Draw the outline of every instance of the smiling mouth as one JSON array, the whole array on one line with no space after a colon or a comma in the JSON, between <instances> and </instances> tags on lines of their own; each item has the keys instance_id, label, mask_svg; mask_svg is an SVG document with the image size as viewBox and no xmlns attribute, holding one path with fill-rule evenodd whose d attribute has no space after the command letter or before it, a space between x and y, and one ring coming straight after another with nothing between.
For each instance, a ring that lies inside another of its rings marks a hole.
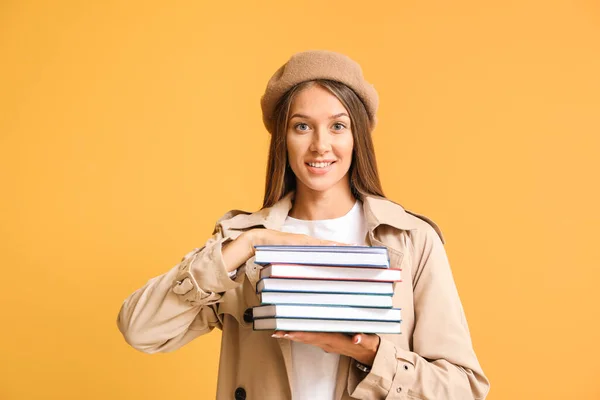
<instances>
[{"instance_id":1,"label":"smiling mouth","mask_svg":"<svg viewBox=\"0 0 600 400\"><path fill-rule=\"evenodd\" d=\"M332 162L322 162L310 163L306 163L306 165L307 165L314 168L326 168L336 162L334 161L330 161Z\"/></svg>"}]
</instances>

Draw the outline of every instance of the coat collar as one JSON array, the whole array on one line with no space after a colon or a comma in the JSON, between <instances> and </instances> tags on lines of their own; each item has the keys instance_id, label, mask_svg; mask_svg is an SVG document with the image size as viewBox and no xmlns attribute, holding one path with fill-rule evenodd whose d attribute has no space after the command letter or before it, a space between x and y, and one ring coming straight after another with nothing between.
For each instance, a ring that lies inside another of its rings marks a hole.
<instances>
[{"instance_id":1,"label":"coat collar","mask_svg":"<svg viewBox=\"0 0 600 400\"><path fill-rule=\"evenodd\" d=\"M366 196L363 200L363 208L369 229L372 231L380 225L388 225L401 230L413 230L418 228L417 220L411 217L402 206L385 198L372 196Z\"/></svg>"},{"instance_id":2,"label":"coat collar","mask_svg":"<svg viewBox=\"0 0 600 400\"><path fill-rule=\"evenodd\" d=\"M363 208L369 231L373 231L380 225L388 225L401 230L411 230L418 229L419 225L419 221L415 218L400 205L384 198L372 196L365 196L362 200L363 204ZM264 208L254 213L240 213L231 218L221 221L221 224L224 229L244 230L249 228L262 226L268 229L280 230L284 223L293 204L294 192L290 192L275 204L270 207Z\"/></svg>"}]
</instances>

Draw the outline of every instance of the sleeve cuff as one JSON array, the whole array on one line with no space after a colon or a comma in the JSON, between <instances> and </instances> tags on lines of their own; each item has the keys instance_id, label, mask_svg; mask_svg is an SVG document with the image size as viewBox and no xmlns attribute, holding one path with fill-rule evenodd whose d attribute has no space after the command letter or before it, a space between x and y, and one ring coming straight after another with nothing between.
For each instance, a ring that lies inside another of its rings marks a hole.
<instances>
[{"instance_id":1,"label":"sleeve cuff","mask_svg":"<svg viewBox=\"0 0 600 400\"><path fill-rule=\"evenodd\" d=\"M226 270L222 254L222 246L231 239L227 237L222 238L206 247L201 249L195 249L184 257L179 267L179 271L172 288L176 294L183 296L183 299L194 303L205 304L220 297L220 293L236 287L242 284L235 277L230 277L228 271Z\"/></svg>"},{"instance_id":2,"label":"sleeve cuff","mask_svg":"<svg viewBox=\"0 0 600 400\"><path fill-rule=\"evenodd\" d=\"M237 269L229 272L228 273L228 277L233 280L235 280L235 279L237 275L238 270Z\"/></svg>"},{"instance_id":3,"label":"sleeve cuff","mask_svg":"<svg viewBox=\"0 0 600 400\"><path fill-rule=\"evenodd\" d=\"M370 372L367 374L362 373L354 366L350 367L354 370L350 375L349 386L349 392L352 397L361 398L373 398L373 393L383 394L383 398L395 398L405 393L414 380L415 372L414 364L415 360L415 354L398 348L390 341L381 338L379 347ZM353 382L359 381L360 377L364 377L356 385L352 391Z\"/></svg>"},{"instance_id":4,"label":"sleeve cuff","mask_svg":"<svg viewBox=\"0 0 600 400\"><path fill-rule=\"evenodd\" d=\"M393 386L397 391L399 387L403 390L406 390L413 385L416 377L416 372L415 368L418 356L414 353L400 348L396 348L396 358L397 366L393 382Z\"/></svg>"}]
</instances>

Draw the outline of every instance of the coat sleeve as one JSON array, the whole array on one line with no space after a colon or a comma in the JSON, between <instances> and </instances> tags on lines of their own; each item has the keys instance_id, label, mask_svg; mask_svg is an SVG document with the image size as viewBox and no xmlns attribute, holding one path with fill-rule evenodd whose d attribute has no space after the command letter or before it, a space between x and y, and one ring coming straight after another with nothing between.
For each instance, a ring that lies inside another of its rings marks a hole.
<instances>
[{"instance_id":1,"label":"coat sleeve","mask_svg":"<svg viewBox=\"0 0 600 400\"><path fill-rule=\"evenodd\" d=\"M225 269L221 247L233 238L223 236L221 227L218 222L213 235L201 248L195 249L184 256L180 263L164 274L150 280L142 287L130 295L123 303L117 318L117 324L126 341L134 348L146 353L167 352L178 349L195 338L209 332L215 327L222 329L215 306L221 301L223 293L242 284L244 277L240 272L233 280Z\"/></svg>"},{"instance_id":2,"label":"coat sleeve","mask_svg":"<svg viewBox=\"0 0 600 400\"><path fill-rule=\"evenodd\" d=\"M414 255L413 266L416 270L413 285L414 294L415 326L412 338L412 351L400 348L390 341L382 338L371 370L367 375L352 366L348 382L348 391L352 397L360 399L436 399L454 400L484 399L489 391L489 381L485 376L474 352L465 316L452 275L448 259L441 239L432 228L422 230L412 238Z\"/></svg>"}]
</instances>

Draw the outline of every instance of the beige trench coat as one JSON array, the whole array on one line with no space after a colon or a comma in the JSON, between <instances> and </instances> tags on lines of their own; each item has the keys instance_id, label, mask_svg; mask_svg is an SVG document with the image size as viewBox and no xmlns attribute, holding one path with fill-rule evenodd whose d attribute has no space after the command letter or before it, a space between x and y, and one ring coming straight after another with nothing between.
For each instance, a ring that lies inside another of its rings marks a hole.
<instances>
[{"instance_id":1,"label":"beige trench coat","mask_svg":"<svg viewBox=\"0 0 600 400\"><path fill-rule=\"evenodd\" d=\"M221 250L223 244L239 236L243 231L254 228L280 229L292 205L293 192L273 206L251 214L236 210L227 213L217 222L213 235L203 246L188 253L179 264L164 274L152 279L125 300L118 316L118 326L126 341L136 349L148 353L173 351L216 327L222 330L222 344L217 389L217 399L291 399L291 346L289 340L271 338L271 332L252 330L251 308L259 305L255 289L261 267L253 262L254 256L241 266L235 279L229 277L224 265ZM388 247L392 267L403 269L403 281L395 284L393 306L402 308L402 335L380 335L380 344L371 372L361 372L347 356L341 356L337 376L335 399L483 399L490 388L474 352L466 320L444 248L444 239L437 225L427 218L407 211L391 201L375 197L362 198L368 229L367 244Z\"/></svg>"}]
</instances>

